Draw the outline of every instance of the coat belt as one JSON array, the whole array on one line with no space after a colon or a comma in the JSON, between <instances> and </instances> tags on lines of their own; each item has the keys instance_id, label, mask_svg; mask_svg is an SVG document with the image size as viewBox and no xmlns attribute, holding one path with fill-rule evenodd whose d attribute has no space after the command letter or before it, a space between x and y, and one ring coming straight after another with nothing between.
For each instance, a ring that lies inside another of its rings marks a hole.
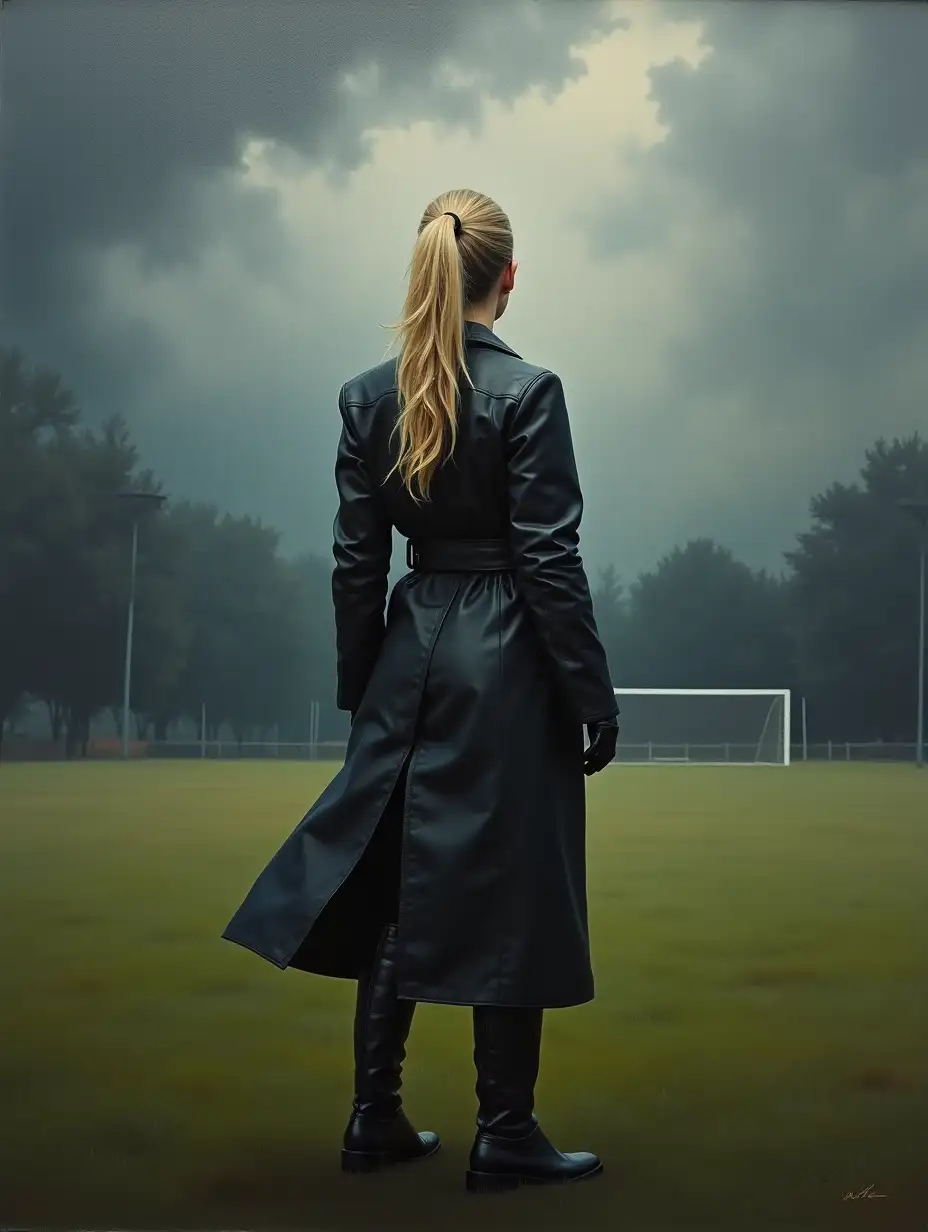
<instances>
[{"instance_id":1,"label":"coat belt","mask_svg":"<svg viewBox=\"0 0 928 1232\"><path fill-rule=\"evenodd\" d=\"M482 539L478 540L437 540L407 541L406 561L409 569L422 572L491 572L511 570L512 559L508 541L504 539Z\"/></svg>"}]
</instances>

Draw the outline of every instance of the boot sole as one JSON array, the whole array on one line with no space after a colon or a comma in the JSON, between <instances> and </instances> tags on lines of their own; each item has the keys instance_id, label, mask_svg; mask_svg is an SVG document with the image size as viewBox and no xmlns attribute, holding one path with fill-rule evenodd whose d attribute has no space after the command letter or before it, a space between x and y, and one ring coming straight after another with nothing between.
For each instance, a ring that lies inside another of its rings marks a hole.
<instances>
[{"instance_id":1,"label":"boot sole","mask_svg":"<svg viewBox=\"0 0 928 1232\"><path fill-rule=\"evenodd\" d=\"M414 1163L431 1158L440 1150L440 1142L431 1151L410 1156L395 1156L383 1153L365 1153L345 1150L341 1151L341 1168L343 1172L354 1174L368 1174L378 1172L401 1165Z\"/></svg>"},{"instance_id":2,"label":"boot sole","mask_svg":"<svg viewBox=\"0 0 928 1232\"><path fill-rule=\"evenodd\" d=\"M560 1185L580 1182L600 1175L604 1171L601 1161L596 1167L577 1175L557 1175L542 1177L520 1174L491 1173L468 1170L465 1177L467 1191L471 1193L492 1193L511 1192L525 1186Z\"/></svg>"}]
</instances>

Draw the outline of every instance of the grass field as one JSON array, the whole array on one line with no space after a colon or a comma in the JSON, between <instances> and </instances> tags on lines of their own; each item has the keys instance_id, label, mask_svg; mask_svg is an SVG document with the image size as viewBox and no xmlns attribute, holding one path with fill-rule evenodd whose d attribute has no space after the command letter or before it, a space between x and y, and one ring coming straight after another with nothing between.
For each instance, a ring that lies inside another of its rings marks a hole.
<instances>
[{"instance_id":1,"label":"grass field","mask_svg":"<svg viewBox=\"0 0 928 1232\"><path fill-rule=\"evenodd\" d=\"M444 1152L420 1168L378 1177L343 1177L337 1155L351 1095L351 985L273 968L218 937L251 880L336 768L314 764L190 763L7 765L0 768L0 1225L26 1227L405 1229L499 1228L774 1230L928 1229L928 778L909 768L836 765L783 768L615 768L590 781L590 897L599 996L592 1006L549 1014L539 1096L542 1123L563 1149L595 1149L605 1157L605 1176L575 1189L475 1199L462 1191L475 1110L468 1011L427 1005L416 1011L406 1083L407 1108L417 1124L443 1134Z\"/></svg>"}]
</instances>

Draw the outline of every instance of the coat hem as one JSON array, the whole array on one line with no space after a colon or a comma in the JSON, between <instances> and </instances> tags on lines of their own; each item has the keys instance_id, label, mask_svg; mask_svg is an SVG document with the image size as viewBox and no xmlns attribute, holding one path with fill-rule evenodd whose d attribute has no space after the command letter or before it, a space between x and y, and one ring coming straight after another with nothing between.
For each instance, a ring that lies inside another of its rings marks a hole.
<instances>
[{"instance_id":1,"label":"coat hem","mask_svg":"<svg viewBox=\"0 0 928 1232\"><path fill-rule=\"evenodd\" d=\"M459 1008L487 1007L544 1009L549 1010L576 1008L592 1003L595 999L595 992L578 999L552 1001L546 1000L515 1000L481 999L465 1000L398 992L397 996L399 1000L428 1005L443 1005ZM223 933L221 938L254 954L268 962L277 969L283 971L290 969L289 962L283 963L251 945ZM356 976L317 972L304 972L318 978L339 979L358 981Z\"/></svg>"},{"instance_id":2,"label":"coat hem","mask_svg":"<svg viewBox=\"0 0 928 1232\"><path fill-rule=\"evenodd\" d=\"M552 1010L574 1008L589 1004L595 999L595 993L578 1000L573 999L553 1001L545 1000L502 1000L494 999L454 1000L435 996L429 997L412 994L408 995L397 993L398 1000L411 1001L417 1004L436 1005L445 1005L450 1007L473 1008L504 1008L547 1009Z\"/></svg>"},{"instance_id":3,"label":"coat hem","mask_svg":"<svg viewBox=\"0 0 928 1232\"><path fill-rule=\"evenodd\" d=\"M285 962L280 961L244 941L229 935L225 932L221 935L221 939L236 945L248 951L269 962L276 968L280 970L284 970L288 969L289 961Z\"/></svg>"}]
</instances>

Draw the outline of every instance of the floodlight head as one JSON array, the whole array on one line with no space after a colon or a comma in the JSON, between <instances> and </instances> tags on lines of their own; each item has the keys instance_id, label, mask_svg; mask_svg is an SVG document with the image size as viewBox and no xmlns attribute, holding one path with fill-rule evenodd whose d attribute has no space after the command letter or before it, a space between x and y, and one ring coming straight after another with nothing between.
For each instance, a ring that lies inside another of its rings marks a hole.
<instances>
[{"instance_id":1,"label":"floodlight head","mask_svg":"<svg viewBox=\"0 0 928 1232\"><path fill-rule=\"evenodd\" d=\"M928 525L928 496L912 497L903 498L898 501L898 507L917 521L924 531Z\"/></svg>"},{"instance_id":2,"label":"floodlight head","mask_svg":"<svg viewBox=\"0 0 928 1232\"><path fill-rule=\"evenodd\" d=\"M148 510L157 510L167 500L166 496L158 493L128 490L117 493L117 499L127 507L131 513L138 514Z\"/></svg>"}]
</instances>

